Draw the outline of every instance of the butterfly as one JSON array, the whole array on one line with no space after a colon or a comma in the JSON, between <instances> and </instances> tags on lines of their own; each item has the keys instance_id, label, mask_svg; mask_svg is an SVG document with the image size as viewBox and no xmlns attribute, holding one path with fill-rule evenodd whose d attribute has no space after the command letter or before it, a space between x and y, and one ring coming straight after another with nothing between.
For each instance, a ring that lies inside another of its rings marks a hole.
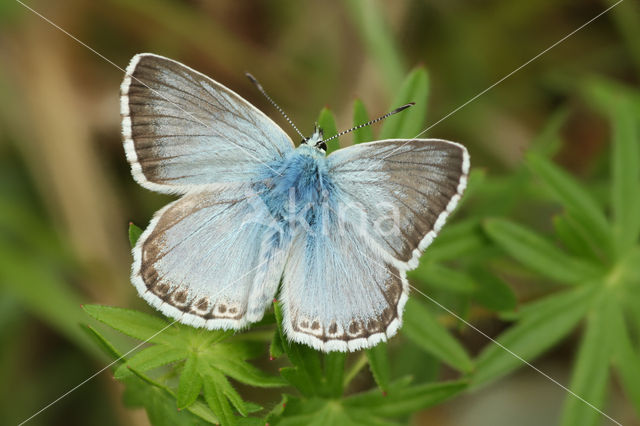
<instances>
[{"instance_id":1,"label":"butterfly","mask_svg":"<svg viewBox=\"0 0 640 426\"><path fill-rule=\"evenodd\" d=\"M318 128L296 148L290 137L272 120L233 91L197 71L168 58L146 53L132 57L121 86L121 110L124 147L135 181L153 191L181 196L155 214L133 249L132 281L141 297L165 315L189 325L211 329L240 329L260 320L278 292L282 308L283 328L288 339L324 351L352 351L371 347L397 334L409 292L406 272L416 267L422 251L431 243L458 202L466 186L470 162L466 148L458 143L435 139L397 139L358 144L327 154L322 130Z\"/></svg>"}]
</instances>

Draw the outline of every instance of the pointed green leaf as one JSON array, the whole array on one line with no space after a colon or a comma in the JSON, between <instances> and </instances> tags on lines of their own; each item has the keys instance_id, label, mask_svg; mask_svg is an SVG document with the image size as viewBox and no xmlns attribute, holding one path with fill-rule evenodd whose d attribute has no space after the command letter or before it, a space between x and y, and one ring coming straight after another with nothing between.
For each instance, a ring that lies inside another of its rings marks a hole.
<instances>
[{"instance_id":1,"label":"pointed green leaf","mask_svg":"<svg viewBox=\"0 0 640 426\"><path fill-rule=\"evenodd\" d=\"M354 408L363 408L375 415L386 417L396 417L410 414L431 407L444 401L463 391L467 387L467 382L457 381L455 382L431 383L416 386L402 387L392 385L386 395L377 389L367 392L354 395L344 399L343 403L345 407Z\"/></svg>"},{"instance_id":2,"label":"pointed green leaf","mask_svg":"<svg viewBox=\"0 0 640 426\"><path fill-rule=\"evenodd\" d=\"M485 222L485 230L491 239L504 249L506 253L542 275L559 282L568 284L581 283L597 275L599 271L587 263L577 258L571 257L560 250L554 245L536 233L515 223L502 219L490 219Z\"/></svg>"},{"instance_id":3,"label":"pointed green leaf","mask_svg":"<svg viewBox=\"0 0 640 426\"><path fill-rule=\"evenodd\" d=\"M600 261L606 257L601 247L599 247L589 231L583 228L579 222L572 218L568 211L561 216L555 216L553 219L554 230L562 243L566 248L577 256L584 257Z\"/></svg>"},{"instance_id":4,"label":"pointed green leaf","mask_svg":"<svg viewBox=\"0 0 640 426\"><path fill-rule=\"evenodd\" d=\"M176 408L174 397L170 390L156 382L149 380L145 375L139 375L135 373L124 380L126 387L123 397L125 404L130 407L144 407L147 413L150 423L156 426L183 426L204 425L210 423L217 423L218 420L209 409L192 409L192 406L187 410L180 411Z\"/></svg>"},{"instance_id":5,"label":"pointed green leaf","mask_svg":"<svg viewBox=\"0 0 640 426\"><path fill-rule=\"evenodd\" d=\"M462 256L470 253L477 252L484 248L489 243L481 228L480 221L474 218L447 225L442 232L429 247L427 253L423 256L422 260L426 262L439 262L458 259Z\"/></svg>"},{"instance_id":6,"label":"pointed green leaf","mask_svg":"<svg viewBox=\"0 0 640 426\"><path fill-rule=\"evenodd\" d=\"M180 348L162 345L155 345L142 349L136 353L115 371L114 377L119 380L131 374L130 368L143 372L180 360L185 359L188 355L186 348Z\"/></svg>"},{"instance_id":7,"label":"pointed green leaf","mask_svg":"<svg viewBox=\"0 0 640 426\"><path fill-rule=\"evenodd\" d=\"M608 223L603 212L591 196L573 177L551 162L536 154L528 154L527 163L534 172L547 186L555 197L584 228L591 231L594 239L598 244L603 246L607 252L611 246L611 239Z\"/></svg>"},{"instance_id":8,"label":"pointed green leaf","mask_svg":"<svg viewBox=\"0 0 640 426\"><path fill-rule=\"evenodd\" d=\"M367 365L368 361L365 353L360 353L354 361L350 363L344 374L343 387L348 387L355 377L357 377L363 368Z\"/></svg>"},{"instance_id":9,"label":"pointed green leaf","mask_svg":"<svg viewBox=\"0 0 640 426\"><path fill-rule=\"evenodd\" d=\"M404 323L401 331L414 342L428 352L434 355L441 361L462 372L470 372L473 368L473 363L463 346L452 336L447 329L436 320L428 309L418 302L410 298L406 305L404 316Z\"/></svg>"},{"instance_id":10,"label":"pointed green leaf","mask_svg":"<svg viewBox=\"0 0 640 426\"><path fill-rule=\"evenodd\" d=\"M412 138L418 137L424 129L428 100L429 88L428 74L423 67L418 67L409 74L404 81L392 103L391 108L396 108L411 102L415 102L414 106L406 110L385 119L382 128L379 139Z\"/></svg>"},{"instance_id":11,"label":"pointed green leaf","mask_svg":"<svg viewBox=\"0 0 640 426\"><path fill-rule=\"evenodd\" d=\"M322 381L322 373L320 357L317 351L308 346L295 343L287 340L282 326L282 314L280 302L274 302L274 311L284 350L292 364L296 367L293 371L286 370L286 373L282 373L285 369L280 370L283 377L293 385L297 387L302 386L309 395L317 395L320 390L320 385Z\"/></svg>"},{"instance_id":12,"label":"pointed green leaf","mask_svg":"<svg viewBox=\"0 0 640 426\"><path fill-rule=\"evenodd\" d=\"M640 415L640 356L634 347L630 334L621 309L617 309L612 311L610 330L613 334L612 340L614 344L613 364L618 372L618 376L627 395L634 407L639 417Z\"/></svg>"},{"instance_id":13,"label":"pointed green leaf","mask_svg":"<svg viewBox=\"0 0 640 426\"><path fill-rule=\"evenodd\" d=\"M324 374L326 382L326 391L323 393L329 397L338 398L343 394L343 384L344 368L346 356L346 353L334 351L329 353L324 356Z\"/></svg>"},{"instance_id":14,"label":"pointed green leaf","mask_svg":"<svg viewBox=\"0 0 640 426\"><path fill-rule=\"evenodd\" d=\"M142 233L142 229L137 226L131 222L128 229L128 233L129 241L132 248L136 245L137 241Z\"/></svg>"},{"instance_id":15,"label":"pointed green leaf","mask_svg":"<svg viewBox=\"0 0 640 426\"><path fill-rule=\"evenodd\" d=\"M477 284L466 274L439 264L430 262L421 264L415 270L407 272L408 278L425 284L430 287L441 289L445 291L463 294L470 294L477 290Z\"/></svg>"},{"instance_id":16,"label":"pointed green leaf","mask_svg":"<svg viewBox=\"0 0 640 426\"><path fill-rule=\"evenodd\" d=\"M560 131L562 127L566 122L569 115L569 109L565 107L561 107L552 114L551 118L547 120L542 130L531 143L529 150L548 158L552 157L560 148L562 144L562 140L560 135Z\"/></svg>"},{"instance_id":17,"label":"pointed green leaf","mask_svg":"<svg viewBox=\"0 0 640 426\"><path fill-rule=\"evenodd\" d=\"M375 62L382 75L382 81L387 84L387 89L392 92L400 84L405 73L405 69L400 51L395 44L393 35L383 11L380 5L376 3L364 0L350 0L346 2L348 13L360 33L360 37L365 45L369 55Z\"/></svg>"},{"instance_id":18,"label":"pointed green leaf","mask_svg":"<svg viewBox=\"0 0 640 426\"><path fill-rule=\"evenodd\" d=\"M474 268L471 273L477 284L477 289L473 296L475 300L487 308L494 311L507 311L515 309L517 304L517 299L512 289L501 279L482 268Z\"/></svg>"},{"instance_id":19,"label":"pointed green leaf","mask_svg":"<svg viewBox=\"0 0 640 426\"><path fill-rule=\"evenodd\" d=\"M245 417L249 414L246 406L240 395L238 393L223 375L220 377L224 378L225 384L223 387L223 393L228 399L241 416ZM222 382L216 382L219 384Z\"/></svg>"},{"instance_id":20,"label":"pointed green leaf","mask_svg":"<svg viewBox=\"0 0 640 426\"><path fill-rule=\"evenodd\" d=\"M269 424L275 424L281 426L312 426L337 425L354 426L348 417L338 401L316 398L298 398L287 396L286 401L283 402L283 409L278 412L272 412L267 419Z\"/></svg>"},{"instance_id":21,"label":"pointed green leaf","mask_svg":"<svg viewBox=\"0 0 640 426\"><path fill-rule=\"evenodd\" d=\"M390 365L388 356L387 345L384 341L374 347L366 351L370 370L379 388L384 392L388 391L390 379Z\"/></svg>"},{"instance_id":22,"label":"pointed green leaf","mask_svg":"<svg viewBox=\"0 0 640 426\"><path fill-rule=\"evenodd\" d=\"M184 413L184 411L178 411L173 403L176 398L175 393L168 387L154 380L135 369L131 369L133 375L128 377L123 380L127 387L124 398L127 405L142 405L149 409L148 399L152 399L157 392L152 392L154 388L171 397L169 401L165 397L161 406L165 409L170 406L171 411L168 411L169 416L166 418L161 416L155 421L149 414L153 424L169 425L180 424L171 420L173 413ZM186 409L209 423L218 423L218 420L213 412L198 400ZM136 389L131 389L132 380L136 385ZM187 424L196 424L192 418Z\"/></svg>"},{"instance_id":23,"label":"pointed green leaf","mask_svg":"<svg viewBox=\"0 0 640 426\"><path fill-rule=\"evenodd\" d=\"M269 352L270 358L271 360L279 358L284 352L283 346L280 334L277 328L270 343Z\"/></svg>"},{"instance_id":24,"label":"pointed green leaf","mask_svg":"<svg viewBox=\"0 0 640 426\"><path fill-rule=\"evenodd\" d=\"M81 327L104 352L112 359L117 360L121 358L120 352L101 334L91 326L82 324ZM117 365L118 365L125 360L120 360Z\"/></svg>"},{"instance_id":25,"label":"pointed green leaf","mask_svg":"<svg viewBox=\"0 0 640 426\"><path fill-rule=\"evenodd\" d=\"M248 363L240 359L226 357L213 357L211 361L217 369L221 370L225 374L240 382L253 386L262 387L277 387L285 385L285 382L279 377L270 375Z\"/></svg>"},{"instance_id":26,"label":"pointed green leaf","mask_svg":"<svg viewBox=\"0 0 640 426\"><path fill-rule=\"evenodd\" d=\"M190 412L211 424L219 424L219 421L208 405L200 400L196 400L195 402L190 405L187 409Z\"/></svg>"},{"instance_id":27,"label":"pointed green leaf","mask_svg":"<svg viewBox=\"0 0 640 426\"><path fill-rule=\"evenodd\" d=\"M323 130L323 137L325 140L337 134L337 129L334 115L328 107L324 107L321 111L318 118L318 123L319 127ZM339 137L327 143L327 149L326 154L328 155L332 152L340 148Z\"/></svg>"},{"instance_id":28,"label":"pointed green leaf","mask_svg":"<svg viewBox=\"0 0 640 426\"><path fill-rule=\"evenodd\" d=\"M613 181L611 195L612 199L614 235L616 239L616 246L618 253L622 254L637 242L640 231L640 143L635 112L630 102L620 101L616 103L612 116L613 126L613 150L611 159L612 163Z\"/></svg>"},{"instance_id":29,"label":"pointed green leaf","mask_svg":"<svg viewBox=\"0 0 640 426\"><path fill-rule=\"evenodd\" d=\"M238 360L242 360L251 359L263 355L264 351L264 342L260 341L249 341L239 340L245 335L236 335L234 339L224 342L221 341L229 335L228 333L234 334L235 330L229 330L224 333L224 335L214 339L214 341L205 340L203 347L209 347L207 354L209 354L214 358L221 356Z\"/></svg>"},{"instance_id":30,"label":"pointed green leaf","mask_svg":"<svg viewBox=\"0 0 640 426\"><path fill-rule=\"evenodd\" d=\"M175 335L175 328L171 327L171 324L157 317L146 314L136 311L122 308L98 305L83 305L83 309L91 316L97 320L121 332L137 339L154 343L163 343L168 342L171 335Z\"/></svg>"},{"instance_id":31,"label":"pointed green leaf","mask_svg":"<svg viewBox=\"0 0 640 426\"><path fill-rule=\"evenodd\" d=\"M598 307L590 312L587 318L586 329L579 348L569 388L582 399L570 394L565 397L565 401L561 424L565 426L584 426L600 424L601 414L596 410L602 410L604 404L609 375L609 362L612 348L610 338L612 330L610 322L612 310L616 308L610 297L599 302Z\"/></svg>"},{"instance_id":32,"label":"pointed green leaf","mask_svg":"<svg viewBox=\"0 0 640 426\"><path fill-rule=\"evenodd\" d=\"M222 393L243 417L246 417L248 413L247 406L240 396L225 376L222 371L218 370L217 365L214 366L200 357L198 360L198 369L203 375L203 380L205 384L205 400L206 398L206 383L210 382L214 384L218 393Z\"/></svg>"},{"instance_id":33,"label":"pointed green leaf","mask_svg":"<svg viewBox=\"0 0 640 426\"><path fill-rule=\"evenodd\" d=\"M178 409L183 409L189 406L195 402L201 390L203 381L198 371L198 363L196 355L191 354L187 359L180 375L178 388L177 391L177 405Z\"/></svg>"},{"instance_id":34,"label":"pointed green leaf","mask_svg":"<svg viewBox=\"0 0 640 426\"><path fill-rule=\"evenodd\" d=\"M497 379L522 366L525 361L529 362L554 345L572 331L590 308L594 295L596 286L587 286L574 289L550 296L535 303L535 307L524 307L524 311L517 323L508 329L497 338L497 342L486 347L481 353L476 362L476 367L472 380L472 387L477 387Z\"/></svg>"},{"instance_id":35,"label":"pointed green leaf","mask_svg":"<svg viewBox=\"0 0 640 426\"><path fill-rule=\"evenodd\" d=\"M308 375L306 374L297 367L284 367L280 369L281 376L292 386L296 388L300 393L308 397L310 397L318 394L317 386L310 381Z\"/></svg>"},{"instance_id":36,"label":"pointed green leaf","mask_svg":"<svg viewBox=\"0 0 640 426\"><path fill-rule=\"evenodd\" d=\"M231 407L227 398L214 380L203 380L203 390L205 399L208 405L220 421L221 425L226 426L233 426L237 424L237 420L232 411Z\"/></svg>"},{"instance_id":37,"label":"pointed green leaf","mask_svg":"<svg viewBox=\"0 0 640 426\"><path fill-rule=\"evenodd\" d=\"M369 116L366 110L364 103L359 99L355 99L353 106L353 126L356 127L365 123L369 122ZM358 144L360 143L373 141L373 131L371 126L366 126L354 131L353 132L353 144Z\"/></svg>"}]
</instances>

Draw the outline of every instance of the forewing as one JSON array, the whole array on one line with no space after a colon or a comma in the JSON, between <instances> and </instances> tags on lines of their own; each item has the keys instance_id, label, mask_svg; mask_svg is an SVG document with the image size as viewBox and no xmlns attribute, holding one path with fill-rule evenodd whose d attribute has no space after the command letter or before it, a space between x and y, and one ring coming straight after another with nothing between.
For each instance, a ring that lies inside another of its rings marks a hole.
<instances>
[{"instance_id":1,"label":"forewing","mask_svg":"<svg viewBox=\"0 0 640 426\"><path fill-rule=\"evenodd\" d=\"M271 162L280 158L294 147L291 139L270 119L234 92L204 75L176 61L152 54L138 54L131 60L121 87L121 104L122 126L125 150L135 179L143 186L159 192L172 193L185 193L202 185L225 182L246 182L259 167L268 167Z\"/></svg>"},{"instance_id":2,"label":"forewing","mask_svg":"<svg viewBox=\"0 0 640 426\"><path fill-rule=\"evenodd\" d=\"M356 145L335 152L328 157L330 175L336 187L336 191L361 225L360 229L365 232L364 237L387 253L401 269L412 269L416 267L421 253L433 240L444 224L448 216L456 206L466 186L469 169L469 156L465 147L457 143L434 139L418 139L414 140L388 140Z\"/></svg>"},{"instance_id":3,"label":"forewing","mask_svg":"<svg viewBox=\"0 0 640 426\"><path fill-rule=\"evenodd\" d=\"M290 256L286 264L281 296L283 303L283 322L286 334L291 339L323 351L351 351L371 347L395 334L401 324L402 312L408 296L408 285L404 271L382 256L378 248L368 244L354 225L348 221L341 223L336 211L327 212L326 229L300 230L293 243Z\"/></svg>"},{"instance_id":4,"label":"forewing","mask_svg":"<svg viewBox=\"0 0 640 426\"><path fill-rule=\"evenodd\" d=\"M259 196L244 184L188 194L157 212L150 224L138 241L133 251L132 281L143 298L163 313L184 323L209 328L240 328L250 322L258 321L273 298L282 274L287 249L279 231L273 224Z\"/></svg>"}]
</instances>

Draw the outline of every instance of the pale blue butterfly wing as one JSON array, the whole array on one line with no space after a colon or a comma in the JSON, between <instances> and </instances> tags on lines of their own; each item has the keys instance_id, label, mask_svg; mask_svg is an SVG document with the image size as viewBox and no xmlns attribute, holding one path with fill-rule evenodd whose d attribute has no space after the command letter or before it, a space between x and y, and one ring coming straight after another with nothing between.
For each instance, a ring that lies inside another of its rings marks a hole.
<instances>
[{"instance_id":1,"label":"pale blue butterfly wing","mask_svg":"<svg viewBox=\"0 0 640 426\"><path fill-rule=\"evenodd\" d=\"M367 239L358 233L357 227L347 222L338 226L335 213L327 212L329 225L315 236L301 230L294 240L290 257L286 265L281 293L284 314L283 323L286 333L292 340L309 345L321 351L352 351L373 346L393 335L400 325L402 308L407 299L408 290L403 271L379 253L379 247L369 245Z\"/></svg>"},{"instance_id":2,"label":"pale blue butterfly wing","mask_svg":"<svg viewBox=\"0 0 640 426\"><path fill-rule=\"evenodd\" d=\"M250 322L259 320L276 291L282 272L286 250L270 223L272 219L254 188L260 170L268 170L294 149L291 139L266 116L235 93L209 78L175 61L152 54L140 54L133 57L121 86L121 112L125 151L135 179L143 186L158 192L187 194L157 213L133 249L132 281L142 297L165 314L190 324L212 328L238 328Z\"/></svg>"},{"instance_id":3,"label":"pale blue butterfly wing","mask_svg":"<svg viewBox=\"0 0 640 426\"><path fill-rule=\"evenodd\" d=\"M284 275L283 300L285 315L285 328L292 339L325 351L367 348L392 336L401 325L403 308L408 296L407 270L415 268L419 255L434 238L457 203L466 185L469 167L469 157L465 148L459 144L440 140L390 140L357 145L333 152L326 160L325 188L329 188L326 207L315 215L315 227L298 230Z\"/></svg>"},{"instance_id":4,"label":"pale blue butterfly wing","mask_svg":"<svg viewBox=\"0 0 640 426\"><path fill-rule=\"evenodd\" d=\"M251 322L259 321L277 290L288 249L276 228L270 226L269 215L259 197L250 186L244 185L226 185L219 188L190 193L157 212L150 224L140 238L133 252L134 257L132 280L142 297L165 314L188 324L210 328L240 328Z\"/></svg>"},{"instance_id":5,"label":"pale blue butterfly wing","mask_svg":"<svg viewBox=\"0 0 640 426\"><path fill-rule=\"evenodd\" d=\"M418 139L414 140L390 140L361 144L338 151L328 157L329 169L347 205L363 209L373 229L367 234L387 253L409 269L414 269L422 252L433 240L458 202L466 186L470 163L469 155L465 147L453 142L437 139ZM398 216L389 219L389 214Z\"/></svg>"},{"instance_id":6,"label":"pale blue butterfly wing","mask_svg":"<svg viewBox=\"0 0 640 426\"><path fill-rule=\"evenodd\" d=\"M121 103L122 129L126 154L131 166L134 177L142 186L159 192L172 193L185 193L199 186L215 183L245 181L262 165L281 158L294 148L292 141L273 121L234 92L195 70L170 59L151 54L138 54L131 60L121 87Z\"/></svg>"}]
</instances>

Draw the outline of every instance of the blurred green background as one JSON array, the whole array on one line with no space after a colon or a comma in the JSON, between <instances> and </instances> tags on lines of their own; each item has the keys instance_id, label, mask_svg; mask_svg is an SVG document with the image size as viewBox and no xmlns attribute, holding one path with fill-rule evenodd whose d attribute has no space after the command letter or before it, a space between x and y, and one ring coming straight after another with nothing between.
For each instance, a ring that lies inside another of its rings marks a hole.
<instances>
[{"instance_id":1,"label":"blurred green background","mask_svg":"<svg viewBox=\"0 0 640 426\"><path fill-rule=\"evenodd\" d=\"M78 326L89 321L80 304L93 303L145 308L128 279L130 260L126 226L132 221L144 227L153 213L170 199L142 189L132 180L121 144L118 94L124 68L135 53L151 52L174 58L230 87L271 116L293 136L286 123L246 79L243 72L251 71L305 134L310 132L321 108L327 106L336 114L338 129L350 128L353 99L362 99L372 117L384 113L406 74L415 66L424 65L429 72L430 90L427 125L435 122L614 3L607 0L472 1L450 0L364 1L273 1L67 0L55 2L32 0L24 2L100 54L94 53L13 0L0 2L0 321L0 424L17 424L103 367L107 362ZM580 179L596 175L604 166L609 141L607 122L588 107L578 91L581 83L597 76L637 87L640 74L640 16L637 2L626 1L423 135L462 142L471 150L473 168L484 168L490 176L503 176L520 167L523 153L551 115L563 107L569 112L561 131L563 143L555 159ZM450 425L505 424L546 424L559 416L564 391L526 367L498 384L457 399L415 417L415 423ZM128 410L121 404L121 387L106 371L32 420L30 424L109 424L148 425L144 410ZM561 382L567 384L576 340L570 338L535 364ZM633 411L625 400L614 396L607 413L627 424L635 422ZM480 316L473 322L493 336L502 329L498 320ZM475 354L488 342L480 336L467 331L464 344ZM548 223L548 211L529 211L527 215Z\"/></svg>"}]
</instances>

